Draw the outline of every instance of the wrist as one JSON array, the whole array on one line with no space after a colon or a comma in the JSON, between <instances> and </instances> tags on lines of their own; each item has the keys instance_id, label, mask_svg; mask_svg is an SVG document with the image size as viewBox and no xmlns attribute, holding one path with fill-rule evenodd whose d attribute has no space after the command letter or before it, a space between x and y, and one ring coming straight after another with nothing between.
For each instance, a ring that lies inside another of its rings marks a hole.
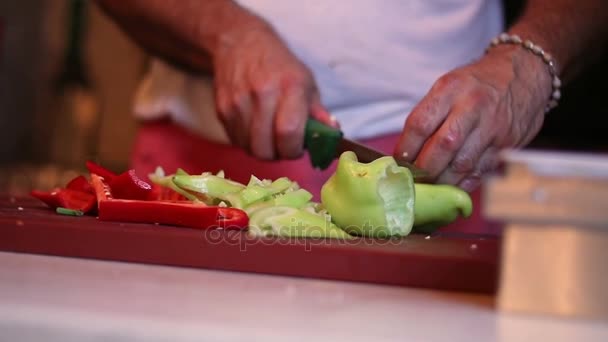
<instances>
[{"instance_id":1,"label":"wrist","mask_svg":"<svg viewBox=\"0 0 608 342\"><path fill-rule=\"evenodd\" d=\"M201 40L205 45L207 51L214 60L218 58L226 51L242 43L243 37L250 33L259 32L271 33L273 31L269 24L261 18L250 12L232 1L221 1L222 5L216 9L216 13L218 14L211 30L201 29Z\"/></svg>"},{"instance_id":2,"label":"wrist","mask_svg":"<svg viewBox=\"0 0 608 342\"><path fill-rule=\"evenodd\" d=\"M550 53L543 50L542 46L527 38L523 38L518 35L504 33L493 39L487 51L488 54L502 54L509 57L516 75L523 78L534 93L539 94L547 99L545 113L556 107L561 97L561 82L556 61Z\"/></svg>"},{"instance_id":3,"label":"wrist","mask_svg":"<svg viewBox=\"0 0 608 342\"><path fill-rule=\"evenodd\" d=\"M215 43L211 52L214 57L220 56L225 52L236 46L243 44L247 36L258 36L259 34L273 36L275 31L264 21L255 17L245 19L238 24L222 31L217 34Z\"/></svg>"}]
</instances>

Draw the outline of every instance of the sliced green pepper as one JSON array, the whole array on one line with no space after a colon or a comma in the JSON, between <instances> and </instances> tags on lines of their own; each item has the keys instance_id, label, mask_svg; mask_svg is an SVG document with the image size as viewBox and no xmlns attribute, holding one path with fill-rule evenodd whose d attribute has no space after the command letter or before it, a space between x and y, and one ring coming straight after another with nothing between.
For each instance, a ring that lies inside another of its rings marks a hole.
<instances>
[{"instance_id":1,"label":"sliced green pepper","mask_svg":"<svg viewBox=\"0 0 608 342\"><path fill-rule=\"evenodd\" d=\"M399 166L392 157L382 157L370 163L359 163L354 152L345 152L340 156L336 171L324 185L321 191L322 204L331 215L333 222L350 234L378 237L405 236L410 233L414 222L414 206L415 198L413 178L411 172L406 168Z\"/></svg>"},{"instance_id":2,"label":"sliced green pepper","mask_svg":"<svg viewBox=\"0 0 608 342\"><path fill-rule=\"evenodd\" d=\"M191 201L199 203L202 202L206 202L204 197L202 201L199 197L179 187L174 183L173 179L174 175L170 175L166 176L162 168L158 167L154 173L149 175L148 177L152 183L165 187L169 188L174 191L183 196L187 199ZM189 176L186 172L180 168L176 171L176 175Z\"/></svg>"},{"instance_id":3,"label":"sliced green pepper","mask_svg":"<svg viewBox=\"0 0 608 342\"><path fill-rule=\"evenodd\" d=\"M246 207L256 202L268 200L279 194L283 193L291 188L294 183L287 178L283 177L276 180L269 184L264 184L264 182L257 180L257 182L252 179L249 184L240 194L242 207Z\"/></svg>"},{"instance_id":4,"label":"sliced green pepper","mask_svg":"<svg viewBox=\"0 0 608 342\"><path fill-rule=\"evenodd\" d=\"M56 213L61 215L74 216L83 216L84 214L84 212L80 210L77 210L60 207L57 207L56 209Z\"/></svg>"},{"instance_id":5,"label":"sliced green pepper","mask_svg":"<svg viewBox=\"0 0 608 342\"><path fill-rule=\"evenodd\" d=\"M250 217L250 226L249 230L250 234L257 236L273 236L323 238L331 238L352 239L353 237L349 235L332 223L328 216L315 213L305 210L288 207L277 206L273 206L255 211Z\"/></svg>"},{"instance_id":6,"label":"sliced green pepper","mask_svg":"<svg viewBox=\"0 0 608 342\"><path fill-rule=\"evenodd\" d=\"M302 209L307 207L311 207L314 203L310 202L313 197L311 193L303 189L298 189L298 190L286 192L286 193L278 195L271 199L264 201L257 202L243 209L249 214L260 209L277 206L285 207L289 207L297 209Z\"/></svg>"},{"instance_id":7,"label":"sliced green pepper","mask_svg":"<svg viewBox=\"0 0 608 342\"><path fill-rule=\"evenodd\" d=\"M207 173L197 176L175 175L172 179L176 186L184 190L205 195L212 198L230 202L231 206L241 208L241 203L232 203L238 201L239 197L231 196L241 192L245 187L243 184L218 176Z\"/></svg>"}]
</instances>

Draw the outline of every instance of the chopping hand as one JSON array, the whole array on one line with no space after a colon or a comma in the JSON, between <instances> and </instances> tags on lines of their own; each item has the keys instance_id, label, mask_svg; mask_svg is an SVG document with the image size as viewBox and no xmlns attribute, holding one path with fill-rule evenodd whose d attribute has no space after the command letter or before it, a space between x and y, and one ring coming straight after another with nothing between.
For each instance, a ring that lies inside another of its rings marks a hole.
<instances>
[{"instance_id":1,"label":"chopping hand","mask_svg":"<svg viewBox=\"0 0 608 342\"><path fill-rule=\"evenodd\" d=\"M313 167L321 169L327 169L332 162L344 152L351 151L355 153L361 162L371 162L379 158L386 156L386 154L346 138L341 130L328 126L313 118L309 118L306 125L305 136L305 147L308 151ZM428 173L424 170L417 167L413 164L399 158L395 158L396 162L401 166L408 168L411 172L416 182L426 182L430 181Z\"/></svg>"}]
</instances>

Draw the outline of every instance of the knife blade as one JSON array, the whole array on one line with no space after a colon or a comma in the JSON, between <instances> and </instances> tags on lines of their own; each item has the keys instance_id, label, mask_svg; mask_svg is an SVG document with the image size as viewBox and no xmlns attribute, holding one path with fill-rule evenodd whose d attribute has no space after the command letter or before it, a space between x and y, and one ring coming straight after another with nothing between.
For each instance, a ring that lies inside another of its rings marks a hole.
<instances>
[{"instance_id":1,"label":"knife blade","mask_svg":"<svg viewBox=\"0 0 608 342\"><path fill-rule=\"evenodd\" d=\"M305 136L305 147L308 151L313 166L320 169L325 169L337 158L344 152L351 151L356 154L358 159L362 162L368 163L387 155L370 147L351 140L346 138L341 130L326 125L315 119L309 118L306 125ZM398 165L405 167L410 170L416 182L430 182L430 176L428 172L406 161L399 158L394 158Z\"/></svg>"},{"instance_id":2,"label":"knife blade","mask_svg":"<svg viewBox=\"0 0 608 342\"><path fill-rule=\"evenodd\" d=\"M338 145L337 152L338 157L342 152L351 151L357 155L357 159L361 162L368 163L385 156L385 154L370 147L342 137ZM410 170L414 178L417 182L428 181L430 176L428 172L416 166L412 163L406 161L399 158L394 158L397 164Z\"/></svg>"}]
</instances>

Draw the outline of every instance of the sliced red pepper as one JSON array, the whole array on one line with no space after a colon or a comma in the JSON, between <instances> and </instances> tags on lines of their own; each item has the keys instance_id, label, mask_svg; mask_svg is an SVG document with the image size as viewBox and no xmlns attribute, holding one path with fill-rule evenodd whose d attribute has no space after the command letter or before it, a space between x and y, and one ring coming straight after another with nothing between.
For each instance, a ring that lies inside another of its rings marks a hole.
<instances>
[{"instance_id":1,"label":"sliced red pepper","mask_svg":"<svg viewBox=\"0 0 608 342\"><path fill-rule=\"evenodd\" d=\"M182 201L153 201L114 199L111 187L99 176L92 174L91 179L97 196L100 220L109 221L144 223L154 223L202 229L222 228L227 229L246 229L250 219L245 212L239 209L208 206Z\"/></svg>"},{"instance_id":2,"label":"sliced red pepper","mask_svg":"<svg viewBox=\"0 0 608 342\"><path fill-rule=\"evenodd\" d=\"M113 199L112 195L110 191L110 187L104 182L103 178L95 174L91 174L91 185L93 186L98 204L105 200L109 200Z\"/></svg>"},{"instance_id":3,"label":"sliced red pepper","mask_svg":"<svg viewBox=\"0 0 608 342\"><path fill-rule=\"evenodd\" d=\"M93 194L95 193L93 188L89 182L84 176L81 175L76 177L69 182L66 187L68 189L85 192L88 193Z\"/></svg>"},{"instance_id":4,"label":"sliced red pepper","mask_svg":"<svg viewBox=\"0 0 608 342\"><path fill-rule=\"evenodd\" d=\"M87 213L91 211L95 208L96 204L96 199L95 195L88 193L67 189L63 189L59 191L60 202L63 208L82 211L83 213Z\"/></svg>"},{"instance_id":5,"label":"sliced red pepper","mask_svg":"<svg viewBox=\"0 0 608 342\"><path fill-rule=\"evenodd\" d=\"M240 209L236 208L222 207L218 207L218 211L219 215L218 222L219 227L228 230L240 230L247 229L249 224L249 217L246 212Z\"/></svg>"},{"instance_id":6,"label":"sliced red pepper","mask_svg":"<svg viewBox=\"0 0 608 342\"><path fill-rule=\"evenodd\" d=\"M107 181L110 182L113 178L117 176L117 174L91 161L86 161L86 167L91 174L96 174L102 177Z\"/></svg>"},{"instance_id":7,"label":"sliced red pepper","mask_svg":"<svg viewBox=\"0 0 608 342\"><path fill-rule=\"evenodd\" d=\"M30 195L38 199L43 202L48 206L54 209L55 209L62 206L59 199L58 192L62 190L60 189L56 189L56 190L49 192L34 190L30 192Z\"/></svg>"},{"instance_id":8,"label":"sliced red pepper","mask_svg":"<svg viewBox=\"0 0 608 342\"><path fill-rule=\"evenodd\" d=\"M82 211L83 213L87 213L95 209L96 199L95 195L85 192L68 189L57 189L50 192L46 192L34 190L30 194L34 197L42 201L53 209L60 207L66 208L68 209Z\"/></svg>"},{"instance_id":9,"label":"sliced red pepper","mask_svg":"<svg viewBox=\"0 0 608 342\"><path fill-rule=\"evenodd\" d=\"M200 229L210 229L219 228L235 230L239 230L246 229L248 225L248 216L244 211L234 208L226 208L181 202L161 201L148 201L115 199L113 200L102 200L99 204L99 219L105 221L113 221L172 225Z\"/></svg>"},{"instance_id":10,"label":"sliced red pepper","mask_svg":"<svg viewBox=\"0 0 608 342\"><path fill-rule=\"evenodd\" d=\"M113 197L119 199L146 200L150 198L152 191L152 186L138 177L134 170L130 170L115 177L107 182L111 190Z\"/></svg>"}]
</instances>

